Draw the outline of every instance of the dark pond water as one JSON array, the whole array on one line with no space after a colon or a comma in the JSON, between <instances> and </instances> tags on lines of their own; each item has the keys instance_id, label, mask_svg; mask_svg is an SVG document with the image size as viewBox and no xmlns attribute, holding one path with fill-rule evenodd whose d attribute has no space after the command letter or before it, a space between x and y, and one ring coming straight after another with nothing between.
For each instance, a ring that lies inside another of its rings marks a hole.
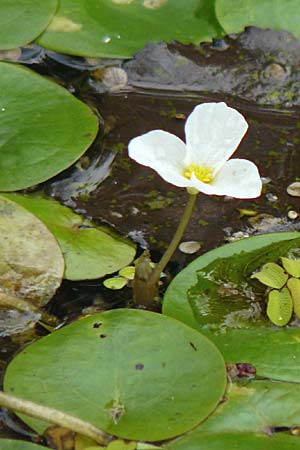
<instances>
[{"instance_id":1,"label":"dark pond water","mask_svg":"<svg viewBox=\"0 0 300 450\"><path fill-rule=\"evenodd\" d=\"M293 210L300 214L299 198L288 195L285 188L300 177L300 127L299 104L300 95L299 44L288 33L267 31L250 28L245 33L198 47L160 44L149 46L131 61L86 61L33 48L22 52L21 61L43 74L52 77L93 108L99 116L101 125L98 138L92 147L76 165L42 186L43 191L88 217L111 226L138 243L138 254L145 248L150 248L153 260L158 260L170 239L181 216L187 197L185 191L166 184L154 172L131 161L127 156L127 144L130 139L153 129L163 129L184 138L184 121L197 103L212 101L224 101L241 112L249 122L249 130L235 156L252 160L259 168L265 183L262 196L256 200L240 200L199 195L196 207L183 240L201 241L201 251L191 256L177 251L168 267L166 284L180 270L198 255L233 239L256 233L300 228L299 219L288 219L288 211ZM114 292L104 288L100 280L72 283L66 281L48 307L51 312L57 314L62 322L72 320L82 313L128 305L131 297L130 289ZM45 332L39 328L34 332L14 336L1 342L0 370L4 370L7 362L20 347ZM7 428L12 424L3 414L0 418L0 436L15 435ZM256 218L241 214L241 208L257 213ZM268 221L263 220L266 214L270 216Z\"/></svg>"}]
</instances>

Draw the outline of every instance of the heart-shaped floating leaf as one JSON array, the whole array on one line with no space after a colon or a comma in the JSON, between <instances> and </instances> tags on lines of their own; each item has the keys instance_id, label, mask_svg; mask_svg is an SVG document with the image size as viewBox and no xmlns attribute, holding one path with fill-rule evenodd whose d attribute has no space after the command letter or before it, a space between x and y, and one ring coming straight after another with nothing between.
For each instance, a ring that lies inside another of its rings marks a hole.
<instances>
[{"instance_id":1,"label":"heart-shaped floating leaf","mask_svg":"<svg viewBox=\"0 0 300 450\"><path fill-rule=\"evenodd\" d=\"M293 303L292 298L290 294L289 289L284 288L280 291L276 290L272 290L268 295L267 314L272 323L278 326L285 326L290 321L293 311Z\"/></svg>"},{"instance_id":2,"label":"heart-shaped floating leaf","mask_svg":"<svg viewBox=\"0 0 300 450\"><path fill-rule=\"evenodd\" d=\"M55 12L57 5L57 0L44 0L41 2L38 0L18 0L17 2L9 0L1 0L0 5L0 50L4 50L13 49L28 44L41 34L47 26Z\"/></svg>"},{"instance_id":3,"label":"heart-shaped floating leaf","mask_svg":"<svg viewBox=\"0 0 300 450\"><path fill-rule=\"evenodd\" d=\"M26 348L23 352L19 353L9 365L5 377L5 390L21 397L60 409L85 420L112 434L123 438L155 441L169 438L180 434L195 426L212 412L222 397L226 382L225 366L222 356L213 344L205 337L196 331L175 320L162 315L146 311L121 309L89 316L43 338ZM29 417L22 417L29 425L39 432L43 432L47 425Z\"/></svg>"},{"instance_id":4,"label":"heart-shaped floating leaf","mask_svg":"<svg viewBox=\"0 0 300 450\"><path fill-rule=\"evenodd\" d=\"M281 260L284 268L288 274L296 278L299 278L300 276L300 259L292 259L284 257L282 257Z\"/></svg>"},{"instance_id":5,"label":"heart-shaped floating leaf","mask_svg":"<svg viewBox=\"0 0 300 450\"><path fill-rule=\"evenodd\" d=\"M64 270L64 260L60 249L55 238L41 221L21 206L1 196L0 197L0 252L1 256L0 271L0 292L6 294L22 298L37 306L44 305L50 300L61 283Z\"/></svg>"},{"instance_id":6,"label":"heart-shaped floating leaf","mask_svg":"<svg viewBox=\"0 0 300 450\"><path fill-rule=\"evenodd\" d=\"M246 26L255 26L263 28L271 28L279 30L283 29L292 32L296 37L300 37L299 26L300 17L299 0L290 0L286 2L270 0L216 0L215 5L217 18L226 32L229 34L243 31Z\"/></svg>"},{"instance_id":7,"label":"heart-shaped floating leaf","mask_svg":"<svg viewBox=\"0 0 300 450\"><path fill-rule=\"evenodd\" d=\"M170 450L221 450L235 448L245 450L253 449L270 450L292 449L297 447L299 438L279 433L270 436L271 431L276 427L292 427L299 422L300 406L300 385L296 383L261 381L240 382L229 384L225 400L208 419L187 435L168 444L163 448Z\"/></svg>"},{"instance_id":8,"label":"heart-shaped floating leaf","mask_svg":"<svg viewBox=\"0 0 300 450\"><path fill-rule=\"evenodd\" d=\"M28 442L18 440L4 439L0 439L0 446L1 450L47 450L47 448L46 447L35 444Z\"/></svg>"},{"instance_id":9,"label":"heart-shaped floating leaf","mask_svg":"<svg viewBox=\"0 0 300 450\"><path fill-rule=\"evenodd\" d=\"M43 46L59 52L82 56L103 57L131 57L138 50L142 49L147 42L154 42L176 40L185 43L198 43L204 40L209 40L220 32L221 28L216 20L213 3L196 0L175 0L130 0L126 1L114 0L89 0L89 3L84 0L61 0L58 11L46 31L39 39L39 43Z\"/></svg>"},{"instance_id":10,"label":"heart-shaped floating leaf","mask_svg":"<svg viewBox=\"0 0 300 450\"><path fill-rule=\"evenodd\" d=\"M290 292L292 298L294 311L295 315L300 319L300 280L296 278L290 278L287 283L287 286Z\"/></svg>"},{"instance_id":11,"label":"heart-shaped floating leaf","mask_svg":"<svg viewBox=\"0 0 300 450\"><path fill-rule=\"evenodd\" d=\"M24 207L39 218L44 223L57 239L64 255L66 267L64 277L71 280L92 279L99 278L114 272L130 263L134 257L135 253L135 246L129 241L103 227L97 226L92 222L73 212L70 208L63 206L58 202L53 200L37 197L32 197L15 194L4 194L5 197L16 202Z\"/></svg>"},{"instance_id":12,"label":"heart-shaped floating leaf","mask_svg":"<svg viewBox=\"0 0 300 450\"><path fill-rule=\"evenodd\" d=\"M275 263L271 262L266 264L261 268L259 272L257 272L250 277L252 278L256 278L262 283L269 287L280 289L287 283L288 275L284 271L282 267Z\"/></svg>"},{"instance_id":13,"label":"heart-shaped floating leaf","mask_svg":"<svg viewBox=\"0 0 300 450\"><path fill-rule=\"evenodd\" d=\"M275 262L282 256L287 255L295 257L299 256L300 233L275 233L249 238L223 246L199 257L179 274L173 280L166 292L163 305L163 312L200 330L210 338L219 347L227 362L242 362L249 363L256 367L258 375L278 379L294 381L300 381L300 373L299 369L300 361L300 328L290 326L288 329L275 329L266 314L266 307L267 301L264 286L251 279L252 273L268 262Z\"/></svg>"},{"instance_id":14,"label":"heart-shaped floating leaf","mask_svg":"<svg viewBox=\"0 0 300 450\"><path fill-rule=\"evenodd\" d=\"M50 178L68 167L81 156L93 141L97 132L98 124L97 118L88 107L70 94L67 90L27 69L16 65L1 62L0 67L0 191L7 191L19 190L34 185Z\"/></svg>"}]
</instances>

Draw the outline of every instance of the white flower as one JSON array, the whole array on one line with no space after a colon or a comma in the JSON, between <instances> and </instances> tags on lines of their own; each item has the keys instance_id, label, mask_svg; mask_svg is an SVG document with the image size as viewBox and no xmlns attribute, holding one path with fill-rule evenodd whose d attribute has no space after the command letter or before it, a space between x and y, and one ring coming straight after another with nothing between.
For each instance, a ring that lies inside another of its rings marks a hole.
<instances>
[{"instance_id":1,"label":"white flower","mask_svg":"<svg viewBox=\"0 0 300 450\"><path fill-rule=\"evenodd\" d=\"M173 134L160 130L154 130L131 140L128 147L129 156L141 164L152 168L166 181L178 187L185 187L192 192L198 191L209 195L225 195L237 198L254 198L260 196L262 184L256 165L248 160L240 159L229 159L236 149L246 132L248 127L246 120L239 112L223 103L206 103L196 106L188 118L185 125L186 144Z\"/></svg>"}]
</instances>

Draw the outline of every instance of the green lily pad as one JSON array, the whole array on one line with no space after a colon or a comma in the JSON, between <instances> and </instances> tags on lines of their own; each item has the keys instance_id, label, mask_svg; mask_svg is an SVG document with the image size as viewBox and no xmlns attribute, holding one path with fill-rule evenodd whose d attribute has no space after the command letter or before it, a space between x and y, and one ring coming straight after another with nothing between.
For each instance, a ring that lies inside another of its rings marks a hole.
<instances>
[{"instance_id":1,"label":"green lily pad","mask_svg":"<svg viewBox=\"0 0 300 450\"><path fill-rule=\"evenodd\" d=\"M300 276L300 259L293 259L282 257L281 260L284 268L288 273L290 275L296 278L299 278Z\"/></svg>"},{"instance_id":2,"label":"green lily pad","mask_svg":"<svg viewBox=\"0 0 300 450\"><path fill-rule=\"evenodd\" d=\"M41 2L38 0L20 0L16 1L8 0L1 0L0 5L0 50L4 50L13 49L27 44L31 42L41 34L47 26L55 13L57 5L57 0L44 0Z\"/></svg>"},{"instance_id":3,"label":"green lily pad","mask_svg":"<svg viewBox=\"0 0 300 450\"><path fill-rule=\"evenodd\" d=\"M57 239L64 255L66 267L64 277L70 280L92 279L99 278L114 272L130 263L133 259L135 255L135 246L129 241L103 227L97 226L92 222L73 212L70 208L63 206L58 202L53 200L36 197L25 196L18 194L4 194L5 197L21 205L39 218L44 223Z\"/></svg>"},{"instance_id":4,"label":"green lily pad","mask_svg":"<svg viewBox=\"0 0 300 450\"><path fill-rule=\"evenodd\" d=\"M237 433L227 432L225 433L194 433L188 436L170 443L162 448L166 450L227 450L231 449L246 450L294 450L297 448L298 444L297 438L287 434L279 433L270 436L257 434L243 433Z\"/></svg>"},{"instance_id":5,"label":"green lily pad","mask_svg":"<svg viewBox=\"0 0 300 450\"><path fill-rule=\"evenodd\" d=\"M299 38L300 37L299 24L300 19L299 0L290 0L286 3L279 0L216 0L215 5L216 15L221 25L228 34L235 33L243 31L246 26L255 26L263 28L272 28L276 30L285 30L289 31Z\"/></svg>"},{"instance_id":6,"label":"green lily pad","mask_svg":"<svg viewBox=\"0 0 300 450\"><path fill-rule=\"evenodd\" d=\"M12 191L26 188L46 180L70 166L83 154L93 141L97 132L98 124L97 118L88 107L70 94L67 90L27 69L13 64L0 62L0 191Z\"/></svg>"},{"instance_id":7,"label":"green lily pad","mask_svg":"<svg viewBox=\"0 0 300 450\"><path fill-rule=\"evenodd\" d=\"M1 256L0 261L0 293L15 297L19 297L37 306L45 305L53 296L56 290L60 285L62 280L64 269L64 260L59 246L56 240L43 223L36 217L21 206L1 196L0 197L0 252Z\"/></svg>"},{"instance_id":8,"label":"green lily pad","mask_svg":"<svg viewBox=\"0 0 300 450\"><path fill-rule=\"evenodd\" d=\"M35 444L28 442L18 440L6 439L0 439L0 446L1 450L47 450L47 448L46 447Z\"/></svg>"},{"instance_id":9,"label":"green lily pad","mask_svg":"<svg viewBox=\"0 0 300 450\"><path fill-rule=\"evenodd\" d=\"M265 263L277 261L283 255L296 257L299 251L300 233L275 233L245 239L234 243L228 244L199 257L179 274L174 279L167 290L164 298L163 309L164 314L174 317L199 330L210 338L219 348L227 362L242 362L249 363L256 367L258 375L281 380L300 381L300 373L299 369L300 359L300 329L292 326L284 329L275 328L267 317L266 310L267 303L265 287L255 280L251 280L251 274Z\"/></svg>"},{"instance_id":10,"label":"green lily pad","mask_svg":"<svg viewBox=\"0 0 300 450\"><path fill-rule=\"evenodd\" d=\"M274 324L278 326L284 326L290 321L293 311L293 303L291 295L288 288L284 288L280 291L276 290L272 290L268 295L267 315Z\"/></svg>"},{"instance_id":11,"label":"green lily pad","mask_svg":"<svg viewBox=\"0 0 300 450\"><path fill-rule=\"evenodd\" d=\"M229 385L224 402L220 405L210 417L189 434L168 444L164 448L172 450L216 450L236 448L245 450L252 449L272 449L276 450L297 448L299 439L285 434L270 435L274 427L292 427L299 424L300 404L300 384L266 381L251 381L249 382L233 383Z\"/></svg>"},{"instance_id":12,"label":"green lily pad","mask_svg":"<svg viewBox=\"0 0 300 450\"><path fill-rule=\"evenodd\" d=\"M209 40L220 32L220 26L215 17L213 2L208 2L204 0L189 0L188 4L185 0L129 0L125 1L119 0L89 0L89 3L84 0L61 0L59 8L53 20L47 29L41 36L38 41L42 46L59 52L82 56L99 57L118 57L123 58L132 57L135 52L141 49L149 42L154 42L176 40L183 43L192 43L197 44L205 40Z\"/></svg>"},{"instance_id":13,"label":"green lily pad","mask_svg":"<svg viewBox=\"0 0 300 450\"><path fill-rule=\"evenodd\" d=\"M272 287L276 289L280 289L287 283L288 275L284 271L282 267L277 264L271 262L266 264L257 272L250 277L252 278L256 278L262 283L269 287Z\"/></svg>"},{"instance_id":14,"label":"green lily pad","mask_svg":"<svg viewBox=\"0 0 300 450\"><path fill-rule=\"evenodd\" d=\"M5 377L4 386L6 391L27 399L68 412L93 424L111 434L128 439L156 441L169 438L181 434L195 426L212 412L224 394L226 382L226 373L223 357L213 344L205 337L196 331L175 320L162 315L146 311L122 309L114 310L88 317L73 323L43 338L29 346L15 357L9 365ZM35 419L23 416L22 419L34 429L41 433L47 425Z\"/></svg>"}]
</instances>

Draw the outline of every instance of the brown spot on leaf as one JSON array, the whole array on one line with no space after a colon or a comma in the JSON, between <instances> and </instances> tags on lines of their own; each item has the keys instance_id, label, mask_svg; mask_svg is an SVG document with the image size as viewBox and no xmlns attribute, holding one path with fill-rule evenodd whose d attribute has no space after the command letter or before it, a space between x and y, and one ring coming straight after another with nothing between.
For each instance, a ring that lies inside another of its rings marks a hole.
<instances>
[{"instance_id":1,"label":"brown spot on leaf","mask_svg":"<svg viewBox=\"0 0 300 450\"><path fill-rule=\"evenodd\" d=\"M144 364L140 363L139 363L135 365L135 369L138 370L143 370L144 368Z\"/></svg>"},{"instance_id":2,"label":"brown spot on leaf","mask_svg":"<svg viewBox=\"0 0 300 450\"><path fill-rule=\"evenodd\" d=\"M193 350L197 351L197 349L194 343L192 342L190 342L190 346L194 349Z\"/></svg>"}]
</instances>

